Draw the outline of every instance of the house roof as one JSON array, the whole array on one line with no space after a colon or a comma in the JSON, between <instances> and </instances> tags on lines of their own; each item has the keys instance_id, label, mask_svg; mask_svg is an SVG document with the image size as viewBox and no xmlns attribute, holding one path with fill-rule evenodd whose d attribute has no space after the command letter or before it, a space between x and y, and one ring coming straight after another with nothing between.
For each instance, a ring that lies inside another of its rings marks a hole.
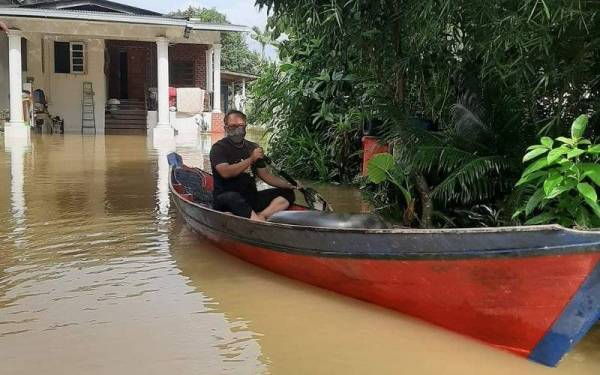
<instances>
[{"instance_id":1,"label":"house roof","mask_svg":"<svg viewBox=\"0 0 600 375\"><path fill-rule=\"evenodd\" d=\"M56 9L69 10L97 11L100 12L113 12L134 15L148 15L161 16L160 13L119 3L106 0L44 0L40 1L26 1L20 7L31 8Z\"/></svg>"},{"instance_id":2,"label":"house roof","mask_svg":"<svg viewBox=\"0 0 600 375\"><path fill-rule=\"evenodd\" d=\"M193 30L228 32L250 32L249 28L241 25L205 23L192 20L178 19L152 15L135 15L112 12L103 12L79 10L53 9L38 9L23 7L12 7L0 7L0 16L24 17L31 18L72 20L81 21L115 22L120 23L181 27Z\"/></svg>"},{"instance_id":3,"label":"house roof","mask_svg":"<svg viewBox=\"0 0 600 375\"><path fill-rule=\"evenodd\" d=\"M221 70L221 78L224 80L235 82L242 82L243 80L250 81L256 80L259 76L239 72L235 72L226 70Z\"/></svg>"}]
</instances>

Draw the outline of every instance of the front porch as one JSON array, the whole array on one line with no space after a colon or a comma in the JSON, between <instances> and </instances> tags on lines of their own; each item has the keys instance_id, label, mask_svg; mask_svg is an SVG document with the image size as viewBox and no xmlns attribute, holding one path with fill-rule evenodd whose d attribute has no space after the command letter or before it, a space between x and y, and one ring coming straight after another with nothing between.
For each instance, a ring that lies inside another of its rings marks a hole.
<instances>
[{"instance_id":1,"label":"front porch","mask_svg":"<svg viewBox=\"0 0 600 375\"><path fill-rule=\"evenodd\" d=\"M0 109L10 108L10 118L6 132L28 132L22 100L23 88L32 94L34 90L43 90L47 103L47 111L53 116L60 116L64 121L64 132L123 133L145 133L149 129L159 129L165 134L179 127L194 127L203 124L210 129L213 123L221 127L222 122L221 101L211 99L221 97L220 31L245 31L244 27L229 25L212 25L153 16L125 16L117 13L83 14L79 12L13 8L0 8L0 14L11 29L8 34L0 33ZM192 105L187 107L197 113L179 113L169 101L169 87L177 89L198 89L184 91ZM91 100L84 95L84 82L92 87ZM56 16L57 20L48 23L47 16ZM95 18L82 23L82 17Z\"/></svg>"}]
</instances>

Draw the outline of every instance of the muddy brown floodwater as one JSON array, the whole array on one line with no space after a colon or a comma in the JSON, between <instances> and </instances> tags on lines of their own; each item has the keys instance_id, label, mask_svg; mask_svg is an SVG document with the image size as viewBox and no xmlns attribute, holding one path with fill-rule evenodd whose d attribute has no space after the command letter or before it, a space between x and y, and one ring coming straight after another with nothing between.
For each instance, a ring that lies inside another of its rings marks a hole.
<instances>
[{"instance_id":1,"label":"muddy brown floodwater","mask_svg":"<svg viewBox=\"0 0 600 375\"><path fill-rule=\"evenodd\" d=\"M135 136L37 136L28 145L8 144L0 154L0 374L416 374L600 374L600 326L596 328L553 370L400 314L275 275L226 255L190 231L177 215L165 189L165 149L155 149L150 138ZM214 137L178 137L176 147L189 164L200 166L207 163L206 156ZM320 189L339 211L366 210L358 192L346 187L327 186Z\"/></svg>"}]
</instances>

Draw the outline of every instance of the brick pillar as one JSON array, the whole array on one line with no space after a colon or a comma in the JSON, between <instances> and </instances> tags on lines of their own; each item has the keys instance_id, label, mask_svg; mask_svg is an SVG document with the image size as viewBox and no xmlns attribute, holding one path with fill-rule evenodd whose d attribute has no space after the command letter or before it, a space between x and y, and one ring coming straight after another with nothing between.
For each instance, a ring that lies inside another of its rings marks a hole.
<instances>
[{"instance_id":1,"label":"brick pillar","mask_svg":"<svg viewBox=\"0 0 600 375\"><path fill-rule=\"evenodd\" d=\"M211 132L216 133L223 133L224 131L224 113L220 112L212 112L211 115Z\"/></svg>"}]
</instances>

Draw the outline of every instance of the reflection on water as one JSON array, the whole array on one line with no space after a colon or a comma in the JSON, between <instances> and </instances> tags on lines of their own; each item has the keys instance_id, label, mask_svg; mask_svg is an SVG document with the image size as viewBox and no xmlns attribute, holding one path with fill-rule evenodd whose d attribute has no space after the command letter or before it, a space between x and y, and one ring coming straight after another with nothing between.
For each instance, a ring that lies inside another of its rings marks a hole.
<instances>
[{"instance_id":1,"label":"reflection on water","mask_svg":"<svg viewBox=\"0 0 600 375\"><path fill-rule=\"evenodd\" d=\"M33 136L31 144L6 148L0 155L0 357L2 374L166 374L331 374L335 373L488 374L597 374L600 369L600 330L596 329L554 371L383 309L292 281L248 265L215 249L188 229L169 203L166 185L168 170L163 157L175 148L190 165L207 166L210 146L219 136L175 139L175 144L158 148L146 137L126 136L70 137ZM349 211L362 209L359 195L350 188L324 187L319 188L338 210Z\"/></svg>"}]
</instances>

